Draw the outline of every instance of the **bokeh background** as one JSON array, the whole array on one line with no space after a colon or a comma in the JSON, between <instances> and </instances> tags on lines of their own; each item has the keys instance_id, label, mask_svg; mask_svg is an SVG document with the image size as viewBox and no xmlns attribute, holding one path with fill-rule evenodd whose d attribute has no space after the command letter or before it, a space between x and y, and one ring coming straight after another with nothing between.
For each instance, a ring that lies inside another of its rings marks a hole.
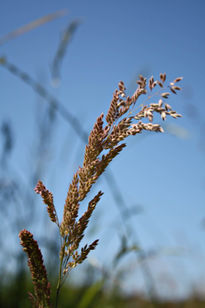
<instances>
[{"instance_id":1,"label":"bokeh background","mask_svg":"<svg viewBox=\"0 0 205 308\"><path fill-rule=\"evenodd\" d=\"M0 59L1 102L0 123L1 128L0 149L0 217L1 269L5 284L27 265L19 245L18 232L25 227L34 233L51 267L57 264L57 231L47 217L45 207L33 189L40 178L53 193L56 207L61 219L68 186L76 169L82 162L86 137L98 115L107 111L114 91L119 81L123 80L130 95L135 89L138 75L158 77L160 72L167 72L167 79L171 81L183 75L182 92L170 98L170 105L184 116L178 120L170 119L165 123L158 119L165 129L165 134L144 134L130 138L123 153L113 161L110 168L94 188L104 190L104 195L91 220L85 242L100 238L98 248L91 253L86 263L74 271L70 280L75 285L81 285L89 280L93 283L103 278L106 286L113 285L127 294L142 294L148 298L172 299L184 299L194 294L203 297L205 290L205 228L205 163L205 123L204 84L205 24L204 20L205 4L203 0L189 1L120 1L19 1L3 1L0 6Z\"/></svg>"}]
</instances>

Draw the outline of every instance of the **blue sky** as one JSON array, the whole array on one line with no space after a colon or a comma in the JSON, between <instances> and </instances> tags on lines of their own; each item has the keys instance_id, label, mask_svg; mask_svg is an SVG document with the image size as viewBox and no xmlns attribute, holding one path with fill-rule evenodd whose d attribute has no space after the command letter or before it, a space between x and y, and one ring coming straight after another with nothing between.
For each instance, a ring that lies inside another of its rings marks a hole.
<instances>
[{"instance_id":1,"label":"blue sky","mask_svg":"<svg viewBox=\"0 0 205 308\"><path fill-rule=\"evenodd\" d=\"M186 291L190 284L199 282L205 267L201 261L205 254L204 238L205 234L200 224L205 215L205 191L204 162L205 156L203 135L205 108L204 100L205 42L205 28L204 21L205 5L203 1L115 1L40 1L8 1L1 4L0 37L35 19L64 8L68 10L68 14L5 43L0 48L0 54L42 83L71 112L80 119L82 127L88 131L99 114L106 111L112 98L112 94L120 80L124 81L129 91L133 91L136 77L141 72L149 76L153 75L157 78L160 72L166 72L169 81L179 76L184 76L182 94L170 97L170 105L184 116L180 120L168 119L168 123L184 133L182 137L168 132L164 134L151 134L130 139L125 150L113 163L111 169L128 205L139 205L143 212L129 221L135 228L142 245L146 249L160 247L168 249L178 247L184 251L177 258L172 256L158 256L153 267L156 277L168 272L179 285L180 292L184 292L182 285L183 280L177 269L183 267L186 278ZM11 158L14 168L24 175L29 173L28 167L33 153L37 117L41 115L43 101L28 86L4 69L0 67L1 93L1 106L0 123L6 119L10 121L15 132L15 149ZM43 174L43 179L54 194L58 211L61 216L67 188L73 173L82 160L83 148L78 137L65 121L58 114L54 136L52 158L48 171ZM119 215L105 180L102 178L98 186L105 194L93 220L99 225L96 232L101 241L96 255L102 262L117 249L119 234L114 226L120 221ZM76 19L81 21L64 58L61 71L61 82L58 88L52 88L50 68L62 34L68 23ZM108 233L112 229L113 239Z\"/></svg>"}]
</instances>

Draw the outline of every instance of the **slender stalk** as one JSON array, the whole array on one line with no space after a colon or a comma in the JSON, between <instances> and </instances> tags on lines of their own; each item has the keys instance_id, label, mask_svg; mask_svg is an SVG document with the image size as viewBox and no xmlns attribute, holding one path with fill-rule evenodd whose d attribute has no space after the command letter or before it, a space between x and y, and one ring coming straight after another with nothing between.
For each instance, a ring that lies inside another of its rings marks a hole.
<instances>
[{"instance_id":1,"label":"slender stalk","mask_svg":"<svg viewBox=\"0 0 205 308\"><path fill-rule=\"evenodd\" d=\"M56 294L56 299L55 308L57 308L58 304L58 300L61 286L62 274L62 268L64 256L65 250L65 241L61 248L61 255L60 260L59 273L57 285Z\"/></svg>"}]
</instances>

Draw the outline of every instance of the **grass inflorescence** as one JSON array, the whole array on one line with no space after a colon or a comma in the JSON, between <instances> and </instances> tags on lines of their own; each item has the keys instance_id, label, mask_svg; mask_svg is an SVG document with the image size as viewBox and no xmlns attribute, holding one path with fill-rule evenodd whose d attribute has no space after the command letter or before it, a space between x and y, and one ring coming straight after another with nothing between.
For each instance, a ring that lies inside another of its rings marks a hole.
<instances>
[{"instance_id":1,"label":"grass inflorescence","mask_svg":"<svg viewBox=\"0 0 205 308\"><path fill-rule=\"evenodd\" d=\"M98 179L103 173L112 160L126 147L125 139L129 136L135 135L144 131L163 132L163 129L160 124L154 122L155 116L158 113L163 121L169 116L175 118L182 117L166 102L171 94L175 94L182 89L177 85L183 77L179 77L167 84L166 81L166 74L160 74L159 80L154 80L153 76L148 80L141 75L137 81L137 88L131 97L127 95L124 83L120 81L111 101L110 106L106 115L102 113L97 119L89 136L85 149L83 162L74 175L68 191L64 207L63 217L60 224L53 200L53 196L40 180L37 184L35 190L36 193L40 194L47 207L48 214L52 222L56 223L59 230L61 241L61 245L59 255L60 260L59 273L56 294L56 306L57 308L59 293L62 285L71 270L86 259L91 250L95 249L98 243L98 239L91 243L79 248L82 239L93 212L103 193L100 191L91 199L84 214L79 218L79 209L82 203ZM24 230L19 233L22 245L28 256L29 267L31 272L34 288L34 294L31 298L35 307L50 307L49 298L49 285L47 280L47 276L40 250L31 233L26 230ZM140 106L136 106L139 98L145 96L144 102Z\"/></svg>"}]
</instances>

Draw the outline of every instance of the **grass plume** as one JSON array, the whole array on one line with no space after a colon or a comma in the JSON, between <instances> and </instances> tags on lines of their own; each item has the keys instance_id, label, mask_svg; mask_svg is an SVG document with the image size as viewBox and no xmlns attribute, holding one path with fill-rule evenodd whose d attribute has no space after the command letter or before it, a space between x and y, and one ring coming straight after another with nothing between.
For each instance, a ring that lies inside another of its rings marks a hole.
<instances>
[{"instance_id":1,"label":"grass plume","mask_svg":"<svg viewBox=\"0 0 205 308\"><path fill-rule=\"evenodd\" d=\"M79 247L92 214L103 193L100 190L88 204L85 213L79 218L78 216L81 203L86 197L95 183L103 173L112 160L126 147L125 140L127 137L136 135L144 131L163 132L161 125L154 122L155 115L158 113L163 121L169 116L175 118L182 117L166 102L171 94L175 94L182 89L176 85L182 78L180 77L166 85L166 74L160 74L159 80L154 80L153 76L148 80L140 75L137 81L137 88L132 96L127 96L124 83L120 81L111 101L108 111L105 117L103 113L98 117L88 138L88 143L85 148L83 164L76 172L69 187L64 207L62 222L58 222L57 214L55 208L52 195L46 188L40 180L35 189L36 193L40 194L44 202L47 206L47 210L50 218L59 228L60 235L61 239L59 276L57 285L56 306L57 307L59 293L62 285L71 270L86 259L91 250L95 249L98 243L98 239L90 244L80 248ZM36 241L32 242L32 236L28 231L24 230L20 233L21 242L30 260L32 249L39 252L34 255L34 259L32 264L38 264L40 259L39 251L36 247ZM46 277L45 268L42 262L39 268L35 266L29 266L31 271L36 295L39 291L37 287L41 285L35 285L35 278L39 271L42 271L42 277ZM137 100L142 96L147 96L142 105L136 106ZM32 244L27 245L27 239L23 241L23 235L27 235ZM151 100L151 103L144 103ZM158 89L156 93L154 89Z\"/></svg>"}]
</instances>

